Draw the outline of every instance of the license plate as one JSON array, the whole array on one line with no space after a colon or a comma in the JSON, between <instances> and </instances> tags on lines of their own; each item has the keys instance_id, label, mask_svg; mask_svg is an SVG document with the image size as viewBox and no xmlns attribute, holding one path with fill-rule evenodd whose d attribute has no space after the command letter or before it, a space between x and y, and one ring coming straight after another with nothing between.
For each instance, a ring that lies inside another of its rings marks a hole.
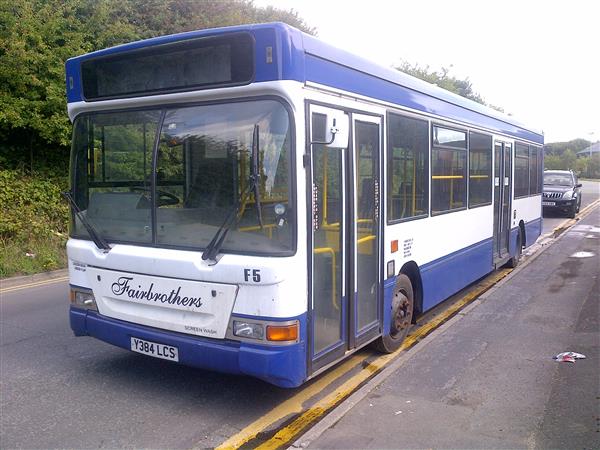
<instances>
[{"instance_id":1,"label":"license plate","mask_svg":"<svg viewBox=\"0 0 600 450\"><path fill-rule=\"evenodd\" d=\"M543 206L555 206L555 202L544 202L543 200L542 205Z\"/></svg>"},{"instance_id":2,"label":"license plate","mask_svg":"<svg viewBox=\"0 0 600 450\"><path fill-rule=\"evenodd\" d=\"M133 337L131 337L131 350L143 354L149 355L154 357L179 362L177 347L157 343L148 341Z\"/></svg>"}]
</instances>

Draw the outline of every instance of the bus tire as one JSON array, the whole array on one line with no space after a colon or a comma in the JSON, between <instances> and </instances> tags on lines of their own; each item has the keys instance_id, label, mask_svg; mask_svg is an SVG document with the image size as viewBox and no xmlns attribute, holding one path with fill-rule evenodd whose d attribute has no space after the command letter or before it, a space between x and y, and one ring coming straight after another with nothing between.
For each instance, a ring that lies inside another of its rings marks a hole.
<instances>
[{"instance_id":1,"label":"bus tire","mask_svg":"<svg viewBox=\"0 0 600 450\"><path fill-rule=\"evenodd\" d=\"M517 236L517 240L515 252L515 255L507 262L506 266L510 268L516 268L518 265L520 261L522 253L522 241L523 243L522 232L520 228Z\"/></svg>"},{"instance_id":2,"label":"bus tire","mask_svg":"<svg viewBox=\"0 0 600 450\"><path fill-rule=\"evenodd\" d=\"M397 278L392 296L390 329L389 334L382 335L375 343L375 348L382 353L392 353L400 347L406 336L411 326L414 309L414 291L409 277L401 272Z\"/></svg>"}]
</instances>

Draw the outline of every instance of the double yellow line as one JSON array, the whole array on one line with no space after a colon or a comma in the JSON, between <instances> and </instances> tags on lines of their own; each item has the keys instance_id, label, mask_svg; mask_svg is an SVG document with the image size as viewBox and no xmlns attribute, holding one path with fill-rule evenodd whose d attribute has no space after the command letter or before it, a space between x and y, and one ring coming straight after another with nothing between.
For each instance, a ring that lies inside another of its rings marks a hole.
<instances>
[{"instance_id":1,"label":"double yellow line","mask_svg":"<svg viewBox=\"0 0 600 450\"><path fill-rule=\"evenodd\" d=\"M259 441L259 435L277 422L296 414L297 416L286 425L275 432L272 437L262 442L258 442L253 446L259 449L276 449L290 444L300 435L351 395L365 382L378 373L403 352L409 349L425 337L441 326L509 274L513 269L501 269L477 284L475 288L435 318L415 330L406 338L401 347L396 352L378 357L343 383L332 392L302 412L298 413L301 403L311 398L313 391L327 387L331 382L367 360L371 355L351 359L343 363L337 368L310 386L309 390L304 390L280 405L268 414L260 418L221 444L217 449L237 449L244 445L252 445L252 441ZM581 210L579 217L583 218L596 206L600 204L600 200L596 200ZM567 221L555 228L551 234L560 228L568 227L577 221Z\"/></svg>"},{"instance_id":2,"label":"double yellow line","mask_svg":"<svg viewBox=\"0 0 600 450\"><path fill-rule=\"evenodd\" d=\"M546 233L541 237L556 237L576 223L580 220L586 217L590 214L593 209L600 204L600 199L597 199L582 209L575 218L567 219L558 225L551 231Z\"/></svg>"},{"instance_id":3,"label":"double yellow line","mask_svg":"<svg viewBox=\"0 0 600 450\"><path fill-rule=\"evenodd\" d=\"M66 281L70 278L67 276L61 276L63 277L54 278L37 282L30 283L13 287L5 288L0 289L0 294L10 293L13 292L25 289L43 286L45 285L52 284L60 282Z\"/></svg>"},{"instance_id":4,"label":"double yellow line","mask_svg":"<svg viewBox=\"0 0 600 450\"><path fill-rule=\"evenodd\" d=\"M237 449L245 445L262 449L276 449L290 444L296 438L353 393L364 383L380 371L404 351L410 348L447 321L510 273L513 269L503 269L488 277L477 285L474 289L435 318L418 328L407 337L400 348L393 353L381 356L366 364L360 371L353 375L332 392L302 412L302 404L308 400L345 374L367 360L372 353L365 356L354 356L320 378L303 390L278 406L270 412L249 425L217 447L218 450ZM253 443L254 440L260 441L259 435L264 433L277 422L295 416L288 424L276 431L272 437L265 441Z\"/></svg>"}]
</instances>

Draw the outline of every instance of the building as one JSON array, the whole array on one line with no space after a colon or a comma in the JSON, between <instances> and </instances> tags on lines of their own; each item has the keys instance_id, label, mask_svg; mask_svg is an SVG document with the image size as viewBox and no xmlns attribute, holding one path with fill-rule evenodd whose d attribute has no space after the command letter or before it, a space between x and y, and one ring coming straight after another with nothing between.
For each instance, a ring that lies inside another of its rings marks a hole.
<instances>
[{"instance_id":1,"label":"building","mask_svg":"<svg viewBox=\"0 0 600 450\"><path fill-rule=\"evenodd\" d=\"M577 152L576 155L578 158L582 157L586 157L600 154L600 141L595 143L594 143L589 146L586 148Z\"/></svg>"}]
</instances>

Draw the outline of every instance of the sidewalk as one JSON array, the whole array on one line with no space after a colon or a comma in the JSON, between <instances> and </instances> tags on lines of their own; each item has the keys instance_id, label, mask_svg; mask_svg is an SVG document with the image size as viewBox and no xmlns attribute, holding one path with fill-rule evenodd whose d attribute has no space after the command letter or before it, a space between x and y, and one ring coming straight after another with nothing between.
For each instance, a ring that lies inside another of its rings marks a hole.
<instances>
[{"instance_id":1,"label":"sidewalk","mask_svg":"<svg viewBox=\"0 0 600 450\"><path fill-rule=\"evenodd\" d=\"M323 422L329 427L320 435L316 428L297 441L302 447L321 448L600 448L600 284L600 207L568 231L534 261L506 282L484 295L479 304L465 312L462 318L404 363L397 371L361 400L339 420L325 418ZM556 363L551 357L562 351L573 351L585 354L588 358L574 363Z\"/></svg>"},{"instance_id":2,"label":"sidewalk","mask_svg":"<svg viewBox=\"0 0 600 450\"><path fill-rule=\"evenodd\" d=\"M11 277L0 279L0 289L6 289L34 284L52 280L64 278L68 276L68 269L60 269L52 271L29 275Z\"/></svg>"}]
</instances>

